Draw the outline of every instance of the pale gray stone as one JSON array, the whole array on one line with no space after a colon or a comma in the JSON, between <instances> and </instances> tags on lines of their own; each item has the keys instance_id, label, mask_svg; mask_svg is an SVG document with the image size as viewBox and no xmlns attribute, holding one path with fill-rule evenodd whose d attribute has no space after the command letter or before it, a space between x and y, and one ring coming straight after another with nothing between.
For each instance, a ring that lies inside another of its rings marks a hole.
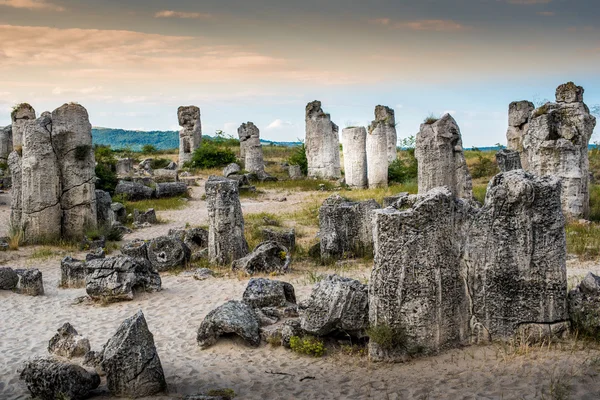
<instances>
[{"instance_id":1,"label":"pale gray stone","mask_svg":"<svg viewBox=\"0 0 600 400\"><path fill-rule=\"evenodd\" d=\"M338 126L331 121L330 115L325 113L321 107L321 101L314 101L306 105L306 135L305 139L306 153L308 164L308 177L312 178L329 179L339 179L341 176L341 168L340 163Z\"/></svg>"},{"instance_id":2,"label":"pale gray stone","mask_svg":"<svg viewBox=\"0 0 600 400\"><path fill-rule=\"evenodd\" d=\"M144 212L139 211L138 209L134 209L133 218L134 222L140 224L148 223L150 224L154 224L158 223L158 221L155 210L152 208L150 209L149 209Z\"/></svg>"},{"instance_id":3,"label":"pale gray stone","mask_svg":"<svg viewBox=\"0 0 600 400\"><path fill-rule=\"evenodd\" d=\"M253 275L257 273L284 273L288 272L291 261L291 256L288 249L277 242L267 241L258 245L255 250L246 256L233 261L232 266L232 271L242 271L249 275Z\"/></svg>"},{"instance_id":4,"label":"pale gray stone","mask_svg":"<svg viewBox=\"0 0 600 400\"><path fill-rule=\"evenodd\" d=\"M154 268L160 272L185 267L189 261L191 256L191 251L181 240L173 236L163 236L151 240L147 248L147 253L148 259Z\"/></svg>"},{"instance_id":5,"label":"pale gray stone","mask_svg":"<svg viewBox=\"0 0 600 400\"><path fill-rule=\"evenodd\" d=\"M27 295L32 296L37 296L44 295L44 289L43 285L42 272L37 269L16 269L15 271L18 276L18 281L15 290L18 293Z\"/></svg>"},{"instance_id":6,"label":"pale gray stone","mask_svg":"<svg viewBox=\"0 0 600 400\"><path fill-rule=\"evenodd\" d=\"M133 173L134 165L134 160L130 158L124 158L122 159L118 159L117 161L116 168L116 172L118 176L127 176Z\"/></svg>"},{"instance_id":7,"label":"pale gray stone","mask_svg":"<svg viewBox=\"0 0 600 400\"><path fill-rule=\"evenodd\" d=\"M208 313L208 314L202 322L197 333L197 343L203 349L211 346L216 343L219 337L225 334L236 334L246 341L250 345L256 347L260 344L259 320L253 309L245 303L240 301L229 301L222 305Z\"/></svg>"},{"instance_id":8,"label":"pale gray stone","mask_svg":"<svg viewBox=\"0 0 600 400\"><path fill-rule=\"evenodd\" d=\"M368 184L370 188L387 187L388 183L388 168L389 164L388 157L388 134L385 122L373 121L369 127L369 131L366 140L366 154L367 162Z\"/></svg>"},{"instance_id":9,"label":"pale gray stone","mask_svg":"<svg viewBox=\"0 0 600 400\"><path fill-rule=\"evenodd\" d=\"M155 191L154 189L139 183L127 181L119 181L119 182L115 189L115 194L120 195L124 195L128 200L132 201L136 201L148 199L155 197Z\"/></svg>"},{"instance_id":10,"label":"pale gray stone","mask_svg":"<svg viewBox=\"0 0 600 400\"><path fill-rule=\"evenodd\" d=\"M238 133L240 140L240 145L241 157L244 161L244 169L250 173L254 173L260 176L265 173L264 169L265 163L264 164L262 145L260 142L260 133L258 128L251 121L243 124L238 128Z\"/></svg>"},{"instance_id":11,"label":"pale gray stone","mask_svg":"<svg viewBox=\"0 0 600 400\"><path fill-rule=\"evenodd\" d=\"M368 186L367 167L367 160L366 143L367 133L365 127L349 127L342 130L342 143L344 163L344 176L346 185L357 188L365 188Z\"/></svg>"},{"instance_id":12,"label":"pale gray stone","mask_svg":"<svg viewBox=\"0 0 600 400\"><path fill-rule=\"evenodd\" d=\"M179 133L180 142L179 147L179 160L178 164L183 166L185 162L191 161L194 151L200 146L202 138L201 113L199 108L195 106L182 106L178 108L178 118L179 124L182 128Z\"/></svg>"},{"instance_id":13,"label":"pale gray stone","mask_svg":"<svg viewBox=\"0 0 600 400\"><path fill-rule=\"evenodd\" d=\"M26 103L21 103L14 108L11 114L12 126L13 149L16 150L22 149L23 141L24 128L27 123L36 119L36 113L32 106Z\"/></svg>"},{"instance_id":14,"label":"pale gray stone","mask_svg":"<svg viewBox=\"0 0 600 400\"><path fill-rule=\"evenodd\" d=\"M296 300L294 287L290 283L262 278L252 278L247 285L243 295L243 301L254 308L275 307L285 307L291 304L296 304Z\"/></svg>"},{"instance_id":15,"label":"pale gray stone","mask_svg":"<svg viewBox=\"0 0 600 400\"><path fill-rule=\"evenodd\" d=\"M462 141L460 130L454 118L450 114L446 114L432 124L425 123L421 124L420 131L417 135L416 140L415 156L418 161L418 186L419 194L424 194L435 187L446 186L459 198L472 199L472 181L463 152Z\"/></svg>"},{"instance_id":16,"label":"pale gray stone","mask_svg":"<svg viewBox=\"0 0 600 400\"><path fill-rule=\"evenodd\" d=\"M67 322L62 327L58 329L58 333L50 339L48 347L48 352L54 355L67 358L82 357L91 350L89 340L78 334L78 333L71 324Z\"/></svg>"},{"instance_id":17,"label":"pale gray stone","mask_svg":"<svg viewBox=\"0 0 600 400\"><path fill-rule=\"evenodd\" d=\"M499 168L501 172L506 172L508 171L522 169L520 156L519 152L512 150L506 149L502 149L496 153L496 160Z\"/></svg>"},{"instance_id":18,"label":"pale gray stone","mask_svg":"<svg viewBox=\"0 0 600 400\"><path fill-rule=\"evenodd\" d=\"M576 85L572 82L567 83L558 86L556 90L555 96L558 103L582 103L583 101L584 88Z\"/></svg>"},{"instance_id":19,"label":"pale gray stone","mask_svg":"<svg viewBox=\"0 0 600 400\"><path fill-rule=\"evenodd\" d=\"M0 267L0 290L11 290L15 289L18 283L19 279L18 275L12 268L4 267Z\"/></svg>"},{"instance_id":20,"label":"pale gray stone","mask_svg":"<svg viewBox=\"0 0 600 400\"><path fill-rule=\"evenodd\" d=\"M261 234L264 241L273 241L278 243L286 248L292 252L295 250L295 239L296 237L294 228L265 227L261 229Z\"/></svg>"},{"instance_id":21,"label":"pale gray stone","mask_svg":"<svg viewBox=\"0 0 600 400\"><path fill-rule=\"evenodd\" d=\"M240 173L241 169L241 167L236 163L229 163L223 170L223 176L225 177L229 177L232 175L236 175Z\"/></svg>"},{"instance_id":22,"label":"pale gray stone","mask_svg":"<svg viewBox=\"0 0 600 400\"><path fill-rule=\"evenodd\" d=\"M9 154L8 163L11 174L12 183L11 196L11 207L10 224L12 229L21 230L22 228L22 160L18 152L14 151Z\"/></svg>"},{"instance_id":23,"label":"pale gray stone","mask_svg":"<svg viewBox=\"0 0 600 400\"><path fill-rule=\"evenodd\" d=\"M164 183L158 183L156 187L156 198L165 198L183 196L188 193L188 188L186 182L168 182Z\"/></svg>"},{"instance_id":24,"label":"pale gray stone","mask_svg":"<svg viewBox=\"0 0 600 400\"><path fill-rule=\"evenodd\" d=\"M134 241L126 243L122 245L120 250L123 255L128 256L132 258L139 258L143 260L147 260L148 258L147 247L147 243L142 240L134 240Z\"/></svg>"},{"instance_id":25,"label":"pale gray stone","mask_svg":"<svg viewBox=\"0 0 600 400\"><path fill-rule=\"evenodd\" d=\"M13 151L12 127L12 126L10 125L0 129L0 162L7 162L9 154Z\"/></svg>"},{"instance_id":26,"label":"pale gray stone","mask_svg":"<svg viewBox=\"0 0 600 400\"><path fill-rule=\"evenodd\" d=\"M112 208L112 199L109 192L104 191L100 190L96 190L96 198L97 218L98 224L107 226L111 226L116 221L116 217L114 212Z\"/></svg>"},{"instance_id":27,"label":"pale gray stone","mask_svg":"<svg viewBox=\"0 0 600 400\"><path fill-rule=\"evenodd\" d=\"M528 170L527 156L523 151L523 139L528 129L531 114L535 107L532 102L523 100L510 103L508 112L509 126L507 132L507 141L509 150L513 150L518 152L520 156L523 169Z\"/></svg>"},{"instance_id":28,"label":"pale gray stone","mask_svg":"<svg viewBox=\"0 0 600 400\"><path fill-rule=\"evenodd\" d=\"M153 180L157 183L163 183L176 182L179 180L177 170L168 169L164 168L165 169L157 169L153 170Z\"/></svg>"},{"instance_id":29,"label":"pale gray stone","mask_svg":"<svg viewBox=\"0 0 600 400\"><path fill-rule=\"evenodd\" d=\"M86 264L84 261L73 259L70 255L61 260L61 277L60 288L81 288L86 286L86 277L87 271Z\"/></svg>"},{"instance_id":30,"label":"pale gray stone","mask_svg":"<svg viewBox=\"0 0 600 400\"><path fill-rule=\"evenodd\" d=\"M300 166L298 165L290 165L288 168L288 174L290 178L290 179L294 180L303 179L304 175Z\"/></svg>"},{"instance_id":31,"label":"pale gray stone","mask_svg":"<svg viewBox=\"0 0 600 400\"><path fill-rule=\"evenodd\" d=\"M393 109L382 105L377 105L375 108L375 119L371 125L373 129L379 129L386 132L387 140L388 143L387 148L388 162L391 163L397 159L397 135L396 128L395 113Z\"/></svg>"}]
</instances>

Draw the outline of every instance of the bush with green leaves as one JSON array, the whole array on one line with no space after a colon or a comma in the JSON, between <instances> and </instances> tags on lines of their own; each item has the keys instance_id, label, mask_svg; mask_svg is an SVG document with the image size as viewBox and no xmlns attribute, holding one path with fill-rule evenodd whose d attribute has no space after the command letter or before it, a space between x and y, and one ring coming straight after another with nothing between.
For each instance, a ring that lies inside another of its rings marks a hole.
<instances>
[{"instance_id":1,"label":"bush with green leaves","mask_svg":"<svg viewBox=\"0 0 600 400\"><path fill-rule=\"evenodd\" d=\"M470 170L472 178L476 179L486 177L492 177L499 173L499 169L495 160L488 156L485 156L482 151L476 150L477 154L476 153L477 160L471 165Z\"/></svg>"},{"instance_id":2,"label":"bush with green leaves","mask_svg":"<svg viewBox=\"0 0 600 400\"><path fill-rule=\"evenodd\" d=\"M152 159L150 162L150 168L154 170L157 169L162 169L167 167L171 162L171 160L167 159L163 159L157 158L159 159Z\"/></svg>"},{"instance_id":3,"label":"bush with green leaves","mask_svg":"<svg viewBox=\"0 0 600 400\"><path fill-rule=\"evenodd\" d=\"M292 165L296 165L300 166L303 174L307 176L308 170L308 163L306 153L306 148L304 143L302 143L301 146L295 147L293 154L288 158L288 164Z\"/></svg>"},{"instance_id":4,"label":"bush with green leaves","mask_svg":"<svg viewBox=\"0 0 600 400\"><path fill-rule=\"evenodd\" d=\"M309 355L315 357L322 357L325 353L325 347L323 341L312 336L306 336L302 337L296 336L292 336L290 339L290 347L292 351L302 354Z\"/></svg>"},{"instance_id":5,"label":"bush with green leaves","mask_svg":"<svg viewBox=\"0 0 600 400\"><path fill-rule=\"evenodd\" d=\"M399 157L390 164L388 168L388 183L405 183L416 180L418 175L418 163L415 154L415 144L416 140L414 136L402 139L400 142L400 146L402 150Z\"/></svg>"},{"instance_id":6,"label":"bush with green leaves","mask_svg":"<svg viewBox=\"0 0 600 400\"><path fill-rule=\"evenodd\" d=\"M97 163L95 170L96 177L97 179L95 185L96 189L107 191L112 195L113 194L118 183L118 180L116 172L116 167L117 161L110 147L111 146L95 145L94 150L95 158Z\"/></svg>"},{"instance_id":7,"label":"bush with green leaves","mask_svg":"<svg viewBox=\"0 0 600 400\"><path fill-rule=\"evenodd\" d=\"M146 144L142 146L142 153L151 154L155 153L157 152L157 148L154 145L150 144Z\"/></svg>"},{"instance_id":8,"label":"bush with green leaves","mask_svg":"<svg viewBox=\"0 0 600 400\"><path fill-rule=\"evenodd\" d=\"M184 166L203 169L224 167L229 164L237 161L234 153L230 149L220 145L220 143L213 140L212 141L204 140L198 148L194 152L191 161Z\"/></svg>"}]
</instances>

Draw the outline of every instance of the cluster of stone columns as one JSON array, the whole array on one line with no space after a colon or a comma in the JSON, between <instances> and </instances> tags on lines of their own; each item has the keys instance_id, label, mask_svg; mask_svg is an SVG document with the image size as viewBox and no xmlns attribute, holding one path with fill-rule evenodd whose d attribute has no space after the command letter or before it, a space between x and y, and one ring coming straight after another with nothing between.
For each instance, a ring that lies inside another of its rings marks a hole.
<instances>
[{"instance_id":1,"label":"cluster of stone columns","mask_svg":"<svg viewBox=\"0 0 600 400\"><path fill-rule=\"evenodd\" d=\"M251 173L257 174L259 177L265 175L263 152L260 140L260 132L257 126L253 122L242 123L238 130L238 134L240 142L240 156L243 161L244 159L244 169Z\"/></svg>"},{"instance_id":2,"label":"cluster of stone columns","mask_svg":"<svg viewBox=\"0 0 600 400\"><path fill-rule=\"evenodd\" d=\"M200 109L195 106L180 106L178 109L178 118L179 124L182 128L179 133L179 165L182 166L186 162L191 161L194 152L200 145L202 138L202 130Z\"/></svg>"},{"instance_id":3,"label":"cluster of stone columns","mask_svg":"<svg viewBox=\"0 0 600 400\"><path fill-rule=\"evenodd\" d=\"M388 183L388 165L397 158L396 142L397 144L397 137L394 111L388 107L378 105L375 109L375 120L370 124L368 131L363 127L352 127L344 128L342 132L342 138L344 162L345 180L348 186L359 188L372 187L385 187Z\"/></svg>"},{"instance_id":4,"label":"cluster of stone columns","mask_svg":"<svg viewBox=\"0 0 600 400\"><path fill-rule=\"evenodd\" d=\"M588 145L597 121L583 101L584 89L571 82L558 86L555 94L556 102L550 102L536 108L528 101L512 102L509 107L509 127L507 132L508 148L519 152L523 169L538 175L553 175L559 177L562 183L562 211L570 219L588 218L589 212L589 172Z\"/></svg>"},{"instance_id":5,"label":"cluster of stone columns","mask_svg":"<svg viewBox=\"0 0 600 400\"><path fill-rule=\"evenodd\" d=\"M13 185L11 201L11 223L13 227L23 230L26 241L34 242L43 239L56 239L61 237L78 238L83 236L87 228L93 228L97 225L95 187L95 160L92 145L91 125L88 114L84 107L71 103L62 106L50 113L44 113L36 120L33 108L28 105L19 106L13 113L13 145L14 151L9 154L8 161L12 176Z\"/></svg>"}]
</instances>

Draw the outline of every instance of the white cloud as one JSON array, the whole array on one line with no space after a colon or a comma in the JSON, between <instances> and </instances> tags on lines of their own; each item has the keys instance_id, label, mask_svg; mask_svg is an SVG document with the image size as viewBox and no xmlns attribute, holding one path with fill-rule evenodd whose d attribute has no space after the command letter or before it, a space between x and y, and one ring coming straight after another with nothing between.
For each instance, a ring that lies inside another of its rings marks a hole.
<instances>
[{"instance_id":1,"label":"white cloud","mask_svg":"<svg viewBox=\"0 0 600 400\"><path fill-rule=\"evenodd\" d=\"M95 87L90 87L78 89L67 89L60 87L55 87L52 91L53 95L75 94L92 94L102 92L103 90L102 86L93 86Z\"/></svg>"},{"instance_id":2,"label":"white cloud","mask_svg":"<svg viewBox=\"0 0 600 400\"><path fill-rule=\"evenodd\" d=\"M384 26L393 29L402 29L418 31L449 32L454 32L467 30L471 28L452 20L427 19L421 20L398 21L394 21L388 18L371 19L368 21L372 24Z\"/></svg>"},{"instance_id":3,"label":"white cloud","mask_svg":"<svg viewBox=\"0 0 600 400\"><path fill-rule=\"evenodd\" d=\"M0 6L5 6L14 8L34 10L63 11L65 10L64 7L51 3L50 3L45 0L0 0Z\"/></svg>"},{"instance_id":4,"label":"white cloud","mask_svg":"<svg viewBox=\"0 0 600 400\"><path fill-rule=\"evenodd\" d=\"M191 12L181 12L169 10L164 10L156 13L154 18L169 18L192 19L207 19L214 18L212 14L205 13Z\"/></svg>"},{"instance_id":5,"label":"white cloud","mask_svg":"<svg viewBox=\"0 0 600 400\"><path fill-rule=\"evenodd\" d=\"M294 125L293 123L288 121L284 121L280 119L276 119L267 126L266 129L269 130L280 129L289 127L293 127Z\"/></svg>"},{"instance_id":6,"label":"white cloud","mask_svg":"<svg viewBox=\"0 0 600 400\"><path fill-rule=\"evenodd\" d=\"M237 129L239 125L237 123L233 122L225 122L223 126L223 131L227 134L234 135L232 136L237 137Z\"/></svg>"}]
</instances>

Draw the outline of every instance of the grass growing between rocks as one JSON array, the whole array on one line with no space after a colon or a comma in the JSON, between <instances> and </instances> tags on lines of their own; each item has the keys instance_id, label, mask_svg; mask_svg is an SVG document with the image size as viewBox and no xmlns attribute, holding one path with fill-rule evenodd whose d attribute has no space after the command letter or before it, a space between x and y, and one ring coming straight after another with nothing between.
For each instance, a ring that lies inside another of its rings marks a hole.
<instances>
[{"instance_id":1,"label":"grass growing between rocks","mask_svg":"<svg viewBox=\"0 0 600 400\"><path fill-rule=\"evenodd\" d=\"M33 252L29 258L32 260L46 260L55 256L59 254L51 248L49 247L43 247L33 251Z\"/></svg>"},{"instance_id":2,"label":"grass growing between rocks","mask_svg":"<svg viewBox=\"0 0 600 400\"><path fill-rule=\"evenodd\" d=\"M418 186L416 182L409 182L402 184L395 184L391 185L386 188L362 189L346 190L339 193L344 197L354 201L364 201L373 199L382 205L385 197L393 196L403 192L407 192L410 194L416 194L418 191Z\"/></svg>"},{"instance_id":3,"label":"grass growing between rocks","mask_svg":"<svg viewBox=\"0 0 600 400\"><path fill-rule=\"evenodd\" d=\"M290 339L290 346L291 350L297 353L311 356L316 357L322 357L326 351L324 342L321 340L312 336L305 336L301 337L297 336L292 336Z\"/></svg>"},{"instance_id":4,"label":"grass growing between rocks","mask_svg":"<svg viewBox=\"0 0 600 400\"><path fill-rule=\"evenodd\" d=\"M571 223L566 226L567 252L570 254L574 254L578 256L580 260L597 260L600 256L600 225L595 223L587 224Z\"/></svg>"},{"instance_id":5,"label":"grass growing between rocks","mask_svg":"<svg viewBox=\"0 0 600 400\"><path fill-rule=\"evenodd\" d=\"M180 210L185 208L187 204L187 197L178 197L132 201L126 200L122 197L116 196L113 201L120 202L125 206L127 214L132 214L135 208L143 212L152 208L156 211L176 210Z\"/></svg>"},{"instance_id":6,"label":"grass growing between rocks","mask_svg":"<svg viewBox=\"0 0 600 400\"><path fill-rule=\"evenodd\" d=\"M334 181L320 180L305 179L293 180L288 179L286 180L280 180L276 182L259 182L255 184L257 188L268 189L284 189L302 191L318 191L322 188L327 191L333 190L337 185Z\"/></svg>"},{"instance_id":7,"label":"grass growing between rocks","mask_svg":"<svg viewBox=\"0 0 600 400\"><path fill-rule=\"evenodd\" d=\"M259 244L264 241L261 229L269 226L282 227L282 221L281 217L273 214L262 212L264 213L248 214L244 216L244 224L245 236L251 251Z\"/></svg>"}]
</instances>

